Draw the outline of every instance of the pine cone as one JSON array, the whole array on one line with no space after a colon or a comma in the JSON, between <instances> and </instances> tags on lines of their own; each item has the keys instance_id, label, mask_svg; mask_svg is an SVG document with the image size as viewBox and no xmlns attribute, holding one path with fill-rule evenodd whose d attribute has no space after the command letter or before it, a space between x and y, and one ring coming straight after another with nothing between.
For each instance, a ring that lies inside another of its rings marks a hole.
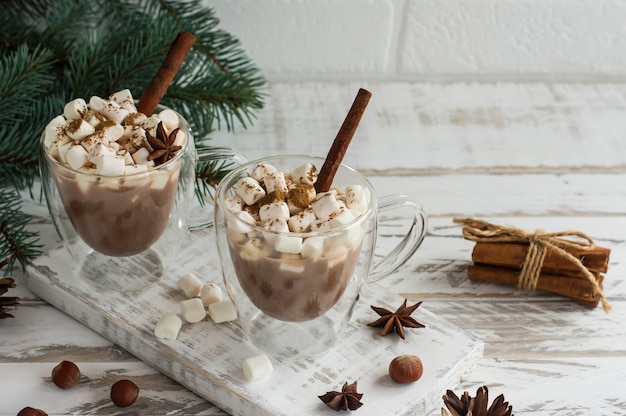
<instances>
[{"instance_id":1,"label":"pine cone","mask_svg":"<svg viewBox=\"0 0 626 416\"><path fill-rule=\"evenodd\" d=\"M0 320L9 317L13 318L13 315L9 313L12 307L18 304L20 299L16 297L8 297L0 296ZM0 278L0 295L2 295L10 289L15 287L14 279L10 278Z\"/></svg>"},{"instance_id":2,"label":"pine cone","mask_svg":"<svg viewBox=\"0 0 626 416\"><path fill-rule=\"evenodd\" d=\"M488 390L487 386L483 386L478 389L475 398L470 397L466 390L460 398L452 391L448 389L443 398L444 403L450 414L443 407L441 411L442 416L513 416L512 411L512 406L505 402L502 394L496 398L488 409Z\"/></svg>"}]
</instances>

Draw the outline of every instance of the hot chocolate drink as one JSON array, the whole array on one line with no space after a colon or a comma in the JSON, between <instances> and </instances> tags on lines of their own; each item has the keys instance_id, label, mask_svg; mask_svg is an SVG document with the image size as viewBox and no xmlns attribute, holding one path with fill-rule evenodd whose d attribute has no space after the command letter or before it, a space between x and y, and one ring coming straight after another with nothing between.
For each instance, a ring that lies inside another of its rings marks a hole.
<instances>
[{"instance_id":1,"label":"hot chocolate drink","mask_svg":"<svg viewBox=\"0 0 626 416\"><path fill-rule=\"evenodd\" d=\"M227 199L226 230L232 262L241 287L252 303L266 314L279 320L296 322L312 320L322 315L334 306L341 297L352 277L359 258L366 227L362 219L369 204L370 196L362 185L348 186L343 190L335 189L317 194L313 186L317 177L316 167L310 164L298 167L291 172L280 171L271 165L263 164L257 166L250 175L240 178Z\"/></svg>"},{"instance_id":2,"label":"hot chocolate drink","mask_svg":"<svg viewBox=\"0 0 626 416\"><path fill-rule=\"evenodd\" d=\"M187 141L187 132L180 128L178 115L171 110L165 110L158 114L147 116L137 112L130 92L124 89L105 100L98 97L91 97L89 105L82 99L73 100L66 105L62 116L58 116L49 123L44 134L44 145L49 171L56 183L59 195L72 226L85 243L98 252L111 256L130 256L144 251L160 238L168 223L176 195L181 164L180 151Z\"/></svg>"}]
</instances>

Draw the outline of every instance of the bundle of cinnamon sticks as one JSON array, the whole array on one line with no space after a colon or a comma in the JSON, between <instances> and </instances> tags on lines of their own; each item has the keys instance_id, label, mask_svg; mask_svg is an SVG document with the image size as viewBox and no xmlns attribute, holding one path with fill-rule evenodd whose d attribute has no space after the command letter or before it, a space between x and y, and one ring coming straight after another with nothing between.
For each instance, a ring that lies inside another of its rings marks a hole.
<instances>
[{"instance_id":1,"label":"bundle of cinnamon sticks","mask_svg":"<svg viewBox=\"0 0 626 416\"><path fill-rule=\"evenodd\" d=\"M514 228L498 226L479 220L455 218L456 223L464 224L463 235L468 239L476 242L472 254L473 265L468 266L468 279L475 281L481 281L515 285L526 290L545 290L563 296L590 307L596 307L600 301L606 311L610 310L610 306L602 294L603 273L607 272L608 268L610 249L596 246L590 238L585 244L561 237L573 235L579 237L584 234L577 232L548 233L536 232L531 233ZM530 285L526 280L528 275L532 275ZM538 245L540 254L536 253Z\"/></svg>"}]
</instances>

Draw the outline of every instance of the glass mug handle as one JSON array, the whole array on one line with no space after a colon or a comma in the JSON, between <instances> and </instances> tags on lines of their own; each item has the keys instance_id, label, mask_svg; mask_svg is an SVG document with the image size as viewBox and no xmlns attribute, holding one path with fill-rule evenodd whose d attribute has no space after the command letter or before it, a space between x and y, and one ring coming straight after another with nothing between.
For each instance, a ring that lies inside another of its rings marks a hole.
<instances>
[{"instance_id":1,"label":"glass mug handle","mask_svg":"<svg viewBox=\"0 0 626 416\"><path fill-rule=\"evenodd\" d=\"M225 169L230 170L249 161L240 153L230 147L207 147L205 148L197 149L197 159L199 164L208 163L215 163L215 168L220 170ZM214 196L214 189L207 197L202 206L195 196L193 207L190 211L190 217L188 223L188 231L194 231L199 230L213 226L213 212L214 204L212 199Z\"/></svg>"},{"instance_id":2,"label":"glass mug handle","mask_svg":"<svg viewBox=\"0 0 626 416\"><path fill-rule=\"evenodd\" d=\"M389 195L378 198L378 212L381 213L388 211L399 209L409 209L412 213L412 222L408 232L396 246L386 255L380 260L373 265L368 281L371 282L377 281L395 271L405 263L415 252L421 244L426 234L428 217L420 204L410 197L405 195Z\"/></svg>"}]
</instances>

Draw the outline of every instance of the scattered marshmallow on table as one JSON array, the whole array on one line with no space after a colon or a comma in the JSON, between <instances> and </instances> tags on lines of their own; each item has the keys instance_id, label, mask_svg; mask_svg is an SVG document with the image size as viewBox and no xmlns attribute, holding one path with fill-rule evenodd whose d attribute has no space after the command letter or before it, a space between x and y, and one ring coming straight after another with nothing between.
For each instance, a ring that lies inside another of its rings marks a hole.
<instances>
[{"instance_id":1,"label":"scattered marshmallow on table","mask_svg":"<svg viewBox=\"0 0 626 416\"><path fill-rule=\"evenodd\" d=\"M213 283L208 284L203 286L200 295L200 297L204 306L207 307L211 304L218 303L222 301L222 292L221 288L217 285Z\"/></svg>"},{"instance_id":2,"label":"scattered marshmallow on table","mask_svg":"<svg viewBox=\"0 0 626 416\"><path fill-rule=\"evenodd\" d=\"M157 323L154 332L157 337L170 340L175 340L182 326L182 320L175 314L163 314Z\"/></svg>"},{"instance_id":3,"label":"scattered marshmallow on table","mask_svg":"<svg viewBox=\"0 0 626 416\"><path fill-rule=\"evenodd\" d=\"M200 298L192 298L180 302L180 307L182 315L186 322L192 323L196 323L202 321L206 316L206 310Z\"/></svg>"},{"instance_id":4,"label":"scattered marshmallow on table","mask_svg":"<svg viewBox=\"0 0 626 416\"><path fill-rule=\"evenodd\" d=\"M229 300L224 300L224 301L216 303L209 304L208 309L208 313L212 320L216 323L221 323L236 320L237 318L237 311L235 306L233 302Z\"/></svg>"},{"instance_id":5,"label":"scattered marshmallow on table","mask_svg":"<svg viewBox=\"0 0 626 416\"><path fill-rule=\"evenodd\" d=\"M273 366L269 358L265 355L259 355L257 356L251 357L244 360L242 364L242 367L244 375L248 380L257 380L266 376L273 372Z\"/></svg>"},{"instance_id":6,"label":"scattered marshmallow on table","mask_svg":"<svg viewBox=\"0 0 626 416\"><path fill-rule=\"evenodd\" d=\"M189 273L178 280L177 284L178 288L182 290L185 295L189 298L196 297L200 295L203 285L201 281L192 273Z\"/></svg>"}]
</instances>

